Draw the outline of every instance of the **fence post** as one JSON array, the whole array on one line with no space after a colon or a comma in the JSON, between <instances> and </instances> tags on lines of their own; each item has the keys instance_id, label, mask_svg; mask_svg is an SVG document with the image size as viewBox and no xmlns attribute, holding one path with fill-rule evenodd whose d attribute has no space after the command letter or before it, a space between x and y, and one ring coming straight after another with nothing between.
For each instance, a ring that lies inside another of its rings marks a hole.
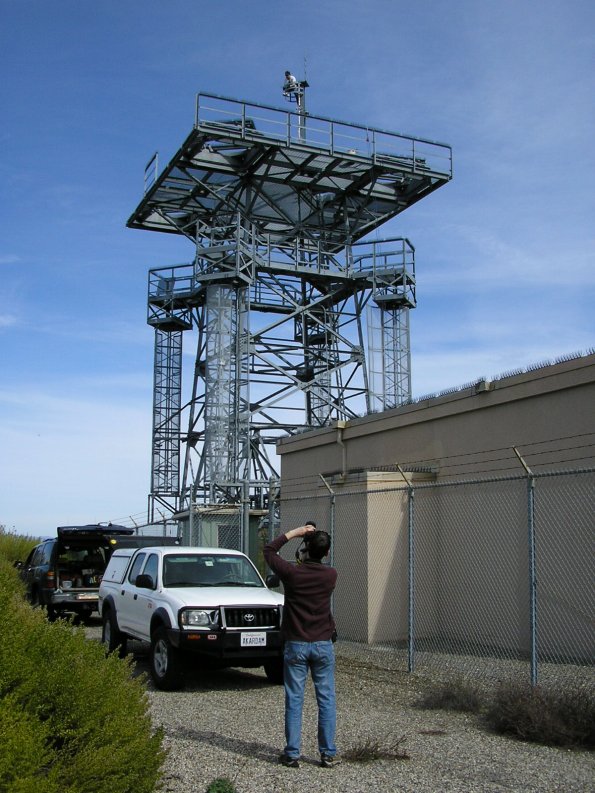
<instances>
[{"instance_id":1,"label":"fence post","mask_svg":"<svg viewBox=\"0 0 595 793\"><path fill-rule=\"evenodd\" d=\"M335 493L329 485L322 474L319 475L323 483L329 492L330 496L329 515L329 534L331 538L330 561L330 565L334 567L334 552L335 518Z\"/></svg>"},{"instance_id":2,"label":"fence post","mask_svg":"<svg viewBox=\"0 0 595 793\"><path fill-rule=\"evenodd\" d=\"M335 493L325 479L321 473L319 475L322 481L329 492L330 496L329 513L329 534L331 539L330 558L329 560L331 567L334 567L335 527L335 510L336 506L335 501ZM331 598L331 610L334 614L335 594L334 589Z\"/></svg>"},{"instance_id":3,"label":"fence post","mask_svg":"<svg viewBox=\"0 0 595 793\"><path fill-rule=\"evenodd\" d=\"M250 555L250 507L249 486L249 482L243 482L242 491L242 505L239 517L240 517L241 544L240 550L249 557Z\"/></svg>"},{"instance_id":4,"label":"fence post","mask_svg":"<svg viewBox=\"0 0 595 793\"><path fill-rule=\"evenodd\" d=\"M204 545L203 517L200 511L196 517L196 524L197 528L192 540L192 544L200 546Z\"/></svg>"},{"instance_id":5,"label":"fence post","mask_svg":"<svg viewBox=\"0 0 595 793\"><path fill-rule=\"evenodd\" d=\"M521 463L527 475L528 536L529 570L530 640L530 664L531 686L536 687L538 678L537 623L536 563L535 540L535 515L534 511L535 489L535 478L531 470L517 449L513 446L513 450Z\"/></svg>"},{"instance_id":6,"label":"fence post","mask_svg":"<svg viewBox=\"0 0 595 793\"><path fill-rule=\"evenodd\" d=\"M414 489L401 467L397 463L397 468L402 476L408 489L408 672L413 673L415 662L414 633L414 575L415 571L414 566Z\"/></svg>"},{"instance_id":7,"label":"fence post","mask_svg":"<svg viewBox=\"0 0 595 793\"><path fill-rule=\"evenodd\" d=\"M194 486L191 486L190 493L188 511L188 535L183 543L190 546L194 544Z\"/></svg>"},{"instance_id":8,"label":"fence post","mask_svg":"<svg viewBox=\"0 0 595 793\"><path fill-rule=\"evenodd\" d=\"M277 499L279 498L279 480L273 477L269 478L269 492L268 515L268 521L267 542L272 542L275 536L276 532L275 516L276 512L275 508Z\"/></svg>"}]
</instances>

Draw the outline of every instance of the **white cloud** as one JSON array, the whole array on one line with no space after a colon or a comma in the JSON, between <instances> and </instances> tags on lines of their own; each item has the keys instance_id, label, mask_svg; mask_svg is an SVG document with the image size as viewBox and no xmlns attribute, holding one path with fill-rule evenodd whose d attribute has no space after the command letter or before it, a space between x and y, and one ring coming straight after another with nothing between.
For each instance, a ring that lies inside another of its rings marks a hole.
<instances>
[{"instance_id":1,"label":"white cloud","mask_svg":"<svg viewBox=\"0 0 595 793\"><path fill-rule=\"evenodd\" d=\"M503 236L492 226L459 223L442 227L448 249L440 253L446 261L432 260L430 253L419 267L418 281L424 284L425 294L442 291L446 285L458 292L474 292L497 288L514 290L524 287L540 290L556 287L563 289L575 287L582 289L595 287L595 243L587 246L563 239L554 240L535 231L527 231L526 239L519 239L518 235ZM453 255L453 250L458 251L460 255Z\"/></svg>"},{"instance_id":2,"label":"white cloud","mask_svg":"<svg viewBox=\"0 0 595 793\"><path fill-rule=\"evenodd\" d=\"M0 329L5 328L12 327L18 323L16 316L9 314L4 314L0 313Z\"/></svg>"},{"instance_id":3,"label":"white cloud","mask_svg":"<svg viewBox=\"0 0 595 793\"><path fill-rule=\"evenodd\" d=\"M87 317L78 317L72 318L55 314L51 316L44 316L29 327L30 332L72 340L76 339L77 343L85 342L98 343L117 346L127 344L152 347L153 342L153 334L151 330L146 324L116 319L110 317L108 322L102 322L99 317L94 323Z\"/></svg>"}]
</instances>

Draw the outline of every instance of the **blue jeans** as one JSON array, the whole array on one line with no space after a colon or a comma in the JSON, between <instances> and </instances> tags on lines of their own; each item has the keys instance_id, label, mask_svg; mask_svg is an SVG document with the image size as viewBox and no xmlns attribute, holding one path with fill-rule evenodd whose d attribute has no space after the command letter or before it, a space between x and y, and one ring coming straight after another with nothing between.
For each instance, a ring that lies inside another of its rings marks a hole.
<instances>
[{"instance_id":1,"label":"blue jeans","mask_svg":"<svg viewBox=\"0 0 595 793\"><path fill-rule=\"evenodd\" d=\"M284 752L289 757L296 758L300 757L302 716L305 686L309 670L311 671L318 707L318 744L320 754L332 756L336 754L335 738L336 726L336 708L334 672L335 668L334 644L329 640L310 643L297 641L289 641L285 643L284 652L285 723L286 746Z\"/></svg>"}]
</instances>

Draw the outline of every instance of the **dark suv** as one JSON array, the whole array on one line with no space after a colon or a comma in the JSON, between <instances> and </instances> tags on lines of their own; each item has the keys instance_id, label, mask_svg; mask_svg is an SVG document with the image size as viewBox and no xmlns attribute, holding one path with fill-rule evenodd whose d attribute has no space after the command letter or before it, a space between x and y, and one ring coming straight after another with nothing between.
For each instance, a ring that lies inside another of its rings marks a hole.
<instances>
[{"instance_id":1,"label":"dark suv","mask_svg":"<svg viewBox=\"0 0 595 793\"><path fill-rule=\"evenodd\" d=\"M57 537L45 540L33 549L25 562L15 563L26 586L26 593L31 604L46 607L49 619L53 619L65 612L75 613L85 620L97 609L99 585L110 557L116 548L127 547L141 547L149 545L179 545L179 538L136 535L133 529L116 525L90 524L92 525L57 527Z\"/></svg>"}]
</instances>

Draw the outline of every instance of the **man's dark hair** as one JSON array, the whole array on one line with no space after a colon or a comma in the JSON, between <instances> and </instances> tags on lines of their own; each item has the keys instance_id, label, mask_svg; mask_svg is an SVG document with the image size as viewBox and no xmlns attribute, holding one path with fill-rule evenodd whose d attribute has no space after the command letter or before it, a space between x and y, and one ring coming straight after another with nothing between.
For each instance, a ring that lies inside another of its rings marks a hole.
<instances>
[{"instance_id":1,"label":"man's dark hair","mask_svg":"<svg viewBox=\"0 0 595 793\"><path fill-rule=\"evenodd\" d=\"M321 530L317 530L310 535L306 535L306 541L308 553L311 558L318 560L320 560L329 553L331 542L330 535L326 532Z\"/></svg>"}]
</instances>

